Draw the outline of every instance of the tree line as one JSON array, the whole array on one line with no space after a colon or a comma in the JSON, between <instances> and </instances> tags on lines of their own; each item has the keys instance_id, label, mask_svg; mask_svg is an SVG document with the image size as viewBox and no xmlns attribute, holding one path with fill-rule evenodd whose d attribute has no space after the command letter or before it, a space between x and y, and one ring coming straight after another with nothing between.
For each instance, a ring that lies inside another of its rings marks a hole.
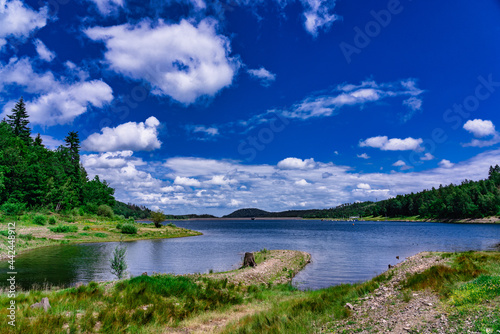
<instances>
[{"instance_id":1,"label":"tree line","mask_svg":"<svg viewBox=\"0 0 500 334\"><path fill-rule=\"evenodd\" d=\"M80 161L80 140L77 132L71 131L65 138L65 143L54 150L46 148L40 135L32 138L29 123L29 117L22 97L7 117L0 122L0 209L5 212L26 208L47 208L54 211L67 211L76 208L87 213L96 214L100 205L108 205L112 208L115 204L114 191L105 180L102 180L97 176L90 180Z\"/></svg>"},{"instance_id":2,"label":"tree line","mask_svg":"<svg viewBox=\"0 0 500 334\"><path fill-rule=\"evenodd\" d=\"M500 166L490 166L488 178L480 181L465 180L459 185L451 184L447 186L441 186L420 192L397 196L393 198L377 202L366 202L341 205L335 208L320 210L305 217L310 218L343 218L355 216L383 216L392 218L418 216L422 218L450 219L479 218L500 215Z\"/></svg>"}]
</instances>

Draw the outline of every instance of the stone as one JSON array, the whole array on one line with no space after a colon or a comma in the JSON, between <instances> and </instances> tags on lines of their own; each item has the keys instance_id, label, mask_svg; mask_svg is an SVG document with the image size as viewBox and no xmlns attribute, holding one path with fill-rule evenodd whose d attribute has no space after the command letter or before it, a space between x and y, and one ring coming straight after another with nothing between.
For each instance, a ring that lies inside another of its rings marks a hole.
<instances>
[{"instance_id":1,"label":"stone","mask_svg":"<svg viewBox=\"0 0 500 334\"><path fill-rule=\"evenodd\" d=\"M352 304L348 303L346 303L344 307L350 309L350 310L354 310L354 306Z\"/></svg>"},{"instance_id":2,"label":"stone","mask_svg":"<svg viewBox=\"0 0 500 334\"><path fill-rule=\"evenodd\" d=\"M47 297L44 297L40 302L33 304L29 307L36 309L37 308L43 308L46 313L51 307L49 301Z\"/></svg>"}]
</instances>

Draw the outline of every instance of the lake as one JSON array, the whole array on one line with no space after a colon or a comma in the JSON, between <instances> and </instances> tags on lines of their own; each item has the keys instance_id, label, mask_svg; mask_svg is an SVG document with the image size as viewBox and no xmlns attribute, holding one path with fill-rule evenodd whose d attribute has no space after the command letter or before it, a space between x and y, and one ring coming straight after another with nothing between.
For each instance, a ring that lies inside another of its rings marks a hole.
<instances>
[{"instance_id":1,"label":"lake","mask_svg":"<svg viewBox=\"0 0 500 334\"><path fill-rule=\"evenodd\" d=\"M306 251L312 255L312 262L294 278L293 283L303 289L316 289L343 283L350 283L367 280L386 270L389 264L393 265L421 251L459 251L491 249L500 242L500 225L391 222L341 222L309 220L229 220L215 221L186 221L174 222L179 226L203 232L202 236L172 239L144 240L124 243L127 247L127 260L129 275L136 276L145 272L172 273L179 274L237 269L245 252L263 249L286 249ZM110 280L114 278L109 269L109 260L117 242L57 246L38 249L18 256L16 260L17 285L25 289L30 288L33 284L67 286L82 282ZM7 261L0 263L0 284L6 286Z\"/></svg>"}]
</instances>

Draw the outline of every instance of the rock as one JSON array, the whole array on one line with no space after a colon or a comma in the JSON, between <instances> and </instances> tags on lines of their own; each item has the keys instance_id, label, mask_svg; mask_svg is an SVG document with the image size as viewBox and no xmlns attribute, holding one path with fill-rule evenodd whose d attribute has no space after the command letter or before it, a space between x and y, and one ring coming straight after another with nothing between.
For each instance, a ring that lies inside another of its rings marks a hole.
<instances>
[{"instance_id":1,"label":"rock","mask_svg":"<svg viewBox=\"0 0 500 334\"><path fill-rule=\"evenodd\" d=\"M396 256L396 259L399 259L399 256Z\"/></svg>"},{"instance_id":2,"label":"rock","mask_svg":"<svg viewBox=\"0 0 500 334\"><path fill-rule=\"evenodd\" d=\"M350 310L354 310L354 308L352 304L348 303L346 303L344 307L350 309Z\"/></svg>"},{"instance_id":3,"label":"rock","mask_svg":"<svg viewBox=\"0 0 500 334\"><path fill-rule=\"evenodd\" d=\"M30 307L35 309L38 308L43 308L45 311L46 313L51 307L49 301L47 297L43 297L41 301L30 306Z\"/></svg>"},{"instance_id":4,"label":"rock","mask_svg":"<svg viewBox=\"0 0 500 334\"><path fill-rule=\"evenodd\" d=\"M148 276L148 274L149 273L146 272L142 273L141 277L142 276Z\"/></svg>"}]
</instances>

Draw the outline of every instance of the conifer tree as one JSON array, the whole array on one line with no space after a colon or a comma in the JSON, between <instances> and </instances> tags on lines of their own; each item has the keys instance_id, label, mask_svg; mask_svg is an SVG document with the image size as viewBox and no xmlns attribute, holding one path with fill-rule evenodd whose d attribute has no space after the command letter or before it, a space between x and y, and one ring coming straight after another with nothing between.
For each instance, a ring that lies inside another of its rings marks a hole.
<instances>
[{"instance_id":1,"label":"conifer tree","mask_svg":"<svg viewBox=\"0 0 500 334\"><path fill-rule=\"evenodd\" d=\"M22 96L12 110L12 114L7 116L8 119L7 122L11 127L15 135L22 139L28 144L31 140L31 136L30 138L31 131L29 127L29 119L28 121L29 116L26 110L24 101Z\"/></svg>"}]
</instances>

